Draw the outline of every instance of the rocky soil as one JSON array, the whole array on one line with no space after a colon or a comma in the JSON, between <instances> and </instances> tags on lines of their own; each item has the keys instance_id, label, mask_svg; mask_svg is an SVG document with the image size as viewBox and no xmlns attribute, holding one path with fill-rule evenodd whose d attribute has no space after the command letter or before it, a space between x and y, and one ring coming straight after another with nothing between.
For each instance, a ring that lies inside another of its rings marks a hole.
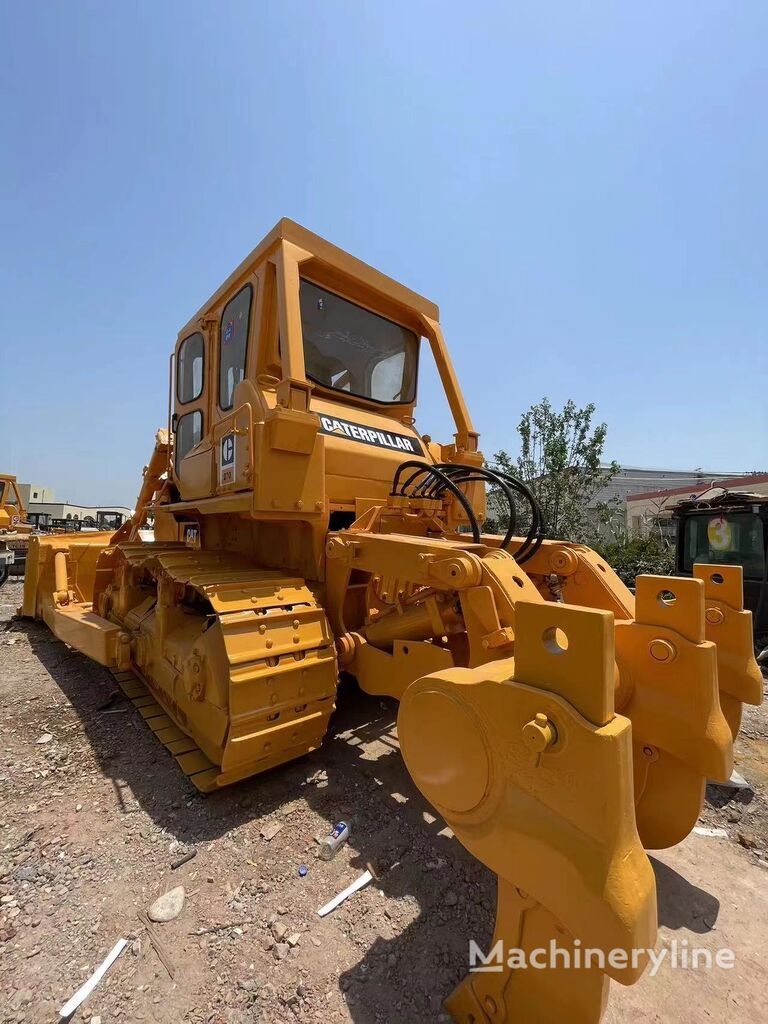
<instances>
[{"instance_id":1,"label":"rocky soil","mask_svg":"<svg viewBox=\"0 0 768 1024\"><path fill-rule=\"evenodd\" d=\"M194 1024L313 1021L401 1024L445 1020L441 1002L465 973L469 938L486 945L493 931L495 878L462 848L413 787L397 750L394 703L364 696L354 688L342 693L327 744L318 754L208 797L198 794L119 692L109 674L54 639L42 625L10 619L21 598L21 585L9 581L0 596L0 1022L49 1022L122 936L129 945L76 1017L95 1024L139 1021ZM725 849L745 872L768 862L768 781L765 758L768 720L763 711L749 713L740 750L741 769L758 787L754 798L712 790L702 824L723 826L730 837L710 849ZM143 915L157 897L180 884L186 889L182 912L170 922L148 926ZM361 873L370 861L381 877L322 920L316 910ZM339 819L352 820L352 839L330 863L317 859L318 842ZM747 1000L745 1015L728 1020L755 1020ZM660 906L666 884L675 884L660 874ZM179 867L171 867L191 851L195 856Z\"/></svg>"}]
</instances>

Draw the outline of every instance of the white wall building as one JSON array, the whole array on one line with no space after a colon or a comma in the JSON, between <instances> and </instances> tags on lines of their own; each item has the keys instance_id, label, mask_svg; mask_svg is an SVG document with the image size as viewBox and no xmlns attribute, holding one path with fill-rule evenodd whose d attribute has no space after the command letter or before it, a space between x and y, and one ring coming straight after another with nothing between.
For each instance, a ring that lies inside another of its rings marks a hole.
<instances>
[{"instance_id":1,"label":"white wall building","mask_svg":"<svg viewBox=\"0 0 768 1024\"><path fill-rule=\"evenodd\" d=\"M39 485L23 483L19 485L22 498L29 514L37 513L48 515L53 519L68 519L84 522L88 525L95 525L97 512L117 512L128 518L133 511L125 506L106 504L95 506L88 506L56 499L54 489Z\"/></svg>"}]
</instances>

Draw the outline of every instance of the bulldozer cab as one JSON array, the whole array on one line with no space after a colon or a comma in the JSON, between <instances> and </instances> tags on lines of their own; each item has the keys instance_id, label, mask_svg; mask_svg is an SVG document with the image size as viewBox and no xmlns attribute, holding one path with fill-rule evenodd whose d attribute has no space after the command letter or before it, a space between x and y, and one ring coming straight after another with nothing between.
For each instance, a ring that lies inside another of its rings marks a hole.
<instances>
[{"instance_id":1,"label":"bulldozer cab","mask_svg":"<svg viewBox=\"0 0 768 1024\"><path fill-rule=\"evenodd\" d=\"M33 527L37 532L44 533L49 532L52 518L49 513L32 512L34 513L29 513L29 520Z\"/></svg>"},{"instance_id":2,"label":"bulldozer cab","mask_svg":"<svg viewBox=\"0 0 768 1024\"><path fill-rule=\"evenodd\" d=\"M125 515L119 512L98 510L96 514L94 525L97 531L116 531L122 526L125 521Z\"/></svg>"},{"instance_id":3,"label":"bulldozer cab","mask_svg":"<svg viewBox=\"0 0 768 1024\"><path fill-rule=\"evenodd\" d=\"M374 502L387 497L396 468L406 459L441 461L481 462L477 440L440 331L437 306L288 220L280 223L179 334L172 360L172 411L169 418L173 445L171 475L183 503L217 495L264 516L290 512L303 519L321 516L335 525L348 525ZM437 445L417 432L414 421L420 352L425 339L431 349L457 427L453 445ZM284 500L261 486L267 475L285 480ZM469 487L476 510L482 514L484 500L481 489ZM248 491L255 495L250 503L243 497Z\"/></svg>"},{"instance_id":4,"label":"bulldozer cab","mask_svg":"<svg viewBox=\"0 0 768 1024\"><path fill-rule=\"evenodd\" d=\"M0 532L14 532L28 526L26 509L15 476L7 475L0 475Z\"/></svg>"}]
</instances>

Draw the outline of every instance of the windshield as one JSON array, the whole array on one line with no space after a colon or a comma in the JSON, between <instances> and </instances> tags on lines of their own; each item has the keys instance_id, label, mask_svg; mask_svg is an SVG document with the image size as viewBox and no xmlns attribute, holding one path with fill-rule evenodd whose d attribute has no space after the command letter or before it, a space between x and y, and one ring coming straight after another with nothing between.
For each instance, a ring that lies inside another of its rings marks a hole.
<instances>
[{"instance_id":1,"label":"windshield","mask_svg":"<svg viewBox=\"0 0 768 1024\"><path fill-rule=\"evenodd\" d=\"M418 351L418 338L412 331L342 298L306 280L300 282L300 300L306 375L318 384L381 403L409 403L414 400Z\"/></svg>"},{"instance_id":2,"label":"windshield","mask_svg":"<svg viewBox=\"0 0 768 1024\"><path fill-rule=\"evenodd\" d=\"M762 579L765 571L765 555L762 522L758 514L750 512L714 513L710 515L693 515L684 522L683 572L692 572L693 563L733 565L738 564L743 565L745 578Z\"/></svg>"}]
</instances>

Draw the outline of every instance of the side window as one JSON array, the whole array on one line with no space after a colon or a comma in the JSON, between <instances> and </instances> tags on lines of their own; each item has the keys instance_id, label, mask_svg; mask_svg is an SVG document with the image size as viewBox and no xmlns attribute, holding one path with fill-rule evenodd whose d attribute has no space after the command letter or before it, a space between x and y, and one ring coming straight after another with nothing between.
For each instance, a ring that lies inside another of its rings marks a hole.
<instances>
[{"instance_id":1,"label":"side window","mask_svg":"<svg viewBox=\"0 0 768 1024\"><path fill-rule=\"evenodd\" d=\"M226 306L222 314L220 329L219 392L219 407L223 410L232 409L235 386L244 379L252 292L251 284L244 287Z\"/></svg>"},{"instance_id":2,"label":"side window","mask_svg":"<svg viewBox=\"0 0 768 1024\"><path fill-rule=\"evenodd\" d=\"M202 334L198 332L187 337L182 343L179 349L177 359L177 399L180 404L186 404L199 398L202 393L203 387L204 357L204 342Z\"/></svg>"},{"instance_id":3,"label":"side window","mask_svg":"<svg viewBox=\"0 0 768 1024\"><path fill-rule=\"evenodd\" d=\"M195 410L180 417L177 423L175 442L175 462L177 473L180 462L197 443L202 439L203 423L203 418L200 410Z\"/></svg>"}]
</instances>

